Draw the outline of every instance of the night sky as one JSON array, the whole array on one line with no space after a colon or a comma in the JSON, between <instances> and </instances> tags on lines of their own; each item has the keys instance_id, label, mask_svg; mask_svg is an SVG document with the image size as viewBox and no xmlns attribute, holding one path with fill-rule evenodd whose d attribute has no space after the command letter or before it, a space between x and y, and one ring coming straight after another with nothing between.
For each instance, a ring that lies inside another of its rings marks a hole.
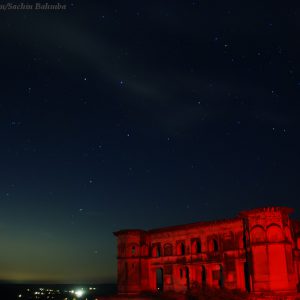
<instances>
[{"instance_id":1,"label":"night sky","mask_svg":"<svg viewBox=\"0 0 300 300\"><path fill-rule=\"evenodd\" d=\"M0 132L1 139L0 156L0 281L82 282L100 283L116 281L116 243L113 231L129 228L149 228L234 217L241 210L270 205L285 205L295 208L294 218L300 218L300 138L300 4L271 1L198 1L184 0L148 1L100 0L97 4L89 1L60 2L68 7L58 11L18 10L0 10L1 57Z\"/></svg>"}]
</instances>

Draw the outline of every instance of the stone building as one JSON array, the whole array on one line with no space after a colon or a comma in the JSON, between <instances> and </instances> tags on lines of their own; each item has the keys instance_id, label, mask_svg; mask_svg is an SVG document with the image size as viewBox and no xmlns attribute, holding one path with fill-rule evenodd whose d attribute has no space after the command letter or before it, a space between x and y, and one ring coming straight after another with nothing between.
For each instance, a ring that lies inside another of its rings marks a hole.
<instances>
[{"instance_id":1,"label":"stone building","mask_svg":"<svg viewBox=\"0 0 300 300\"><path fill-rule=\"evenodd\" d=\"M296 294L299 287L300 269L300 221L291 220L289 215L293 210L286 207L270 207L255 209L239 213L237 217L232 219L196 223L149 230L121 230L113 234L117 237L118 253L118 292L127 294L161 290L168 291L184 291L195 286L202 287L207 286L248 291L253 294L260 293L285 293Z\"/></svg>"}]
</instances>

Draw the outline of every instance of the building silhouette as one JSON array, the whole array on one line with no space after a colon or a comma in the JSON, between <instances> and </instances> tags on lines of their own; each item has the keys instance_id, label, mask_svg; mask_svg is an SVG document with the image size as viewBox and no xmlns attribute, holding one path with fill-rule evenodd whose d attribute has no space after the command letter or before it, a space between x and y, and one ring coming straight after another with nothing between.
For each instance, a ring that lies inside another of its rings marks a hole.
<instances>
[{"instance_id":1,"label":"building silhouette","mask_svg":"<svg viewBox=\"0 0 300 300\"><path fill-rule=\"evenodd\" d=\"M121 230L113 234L117 237L118 253L118 293L131 294L149 291L154 292L158 290L182 292L194 287L210 287L236 289L249 292L254 295L261 293L296 294L299 286L300 272L300 221L291 220L289 216L293 209L285 207L266 207L240 212L236 218L217 221L204 222L147 230Z\"/></svg>"}]
</instances>

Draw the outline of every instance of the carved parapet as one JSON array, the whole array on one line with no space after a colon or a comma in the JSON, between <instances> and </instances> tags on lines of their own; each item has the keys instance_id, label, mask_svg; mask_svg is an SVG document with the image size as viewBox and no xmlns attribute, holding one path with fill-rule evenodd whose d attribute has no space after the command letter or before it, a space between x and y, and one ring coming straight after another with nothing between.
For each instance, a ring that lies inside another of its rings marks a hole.
<instances>
[{"instance_id":1,"label":"carved parapet","mask_svg":"<svg viewBox=\"0 0 300 300\"><path fill-rule=\"evenodd\" d=\"M294 209L292 208L287 207L283 206L271 206L269 207L257 208L240 212L238 215L242 217L250 216L254 214L259 214L263 213L264 214L268 214L273 213L280 212L284 214L290 214L294 212Z\"/></svg>"}]
</instances>

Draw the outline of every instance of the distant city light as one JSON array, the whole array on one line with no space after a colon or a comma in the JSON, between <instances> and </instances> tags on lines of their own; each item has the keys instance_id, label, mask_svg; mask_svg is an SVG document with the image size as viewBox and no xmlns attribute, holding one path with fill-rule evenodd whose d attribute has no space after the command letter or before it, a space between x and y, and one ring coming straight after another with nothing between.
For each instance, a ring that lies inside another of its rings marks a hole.
<instances>
[{"instance_id":1,"label":"distant city light","mask_svg":"<svg viewBox=\"0 0 300 300\"><path fill-rule=\"evenodd\" d=\"M93 292L91 292L96 290L96 288L92 286L84 288L85 287L78 287L74 289L61 289L63 290L58 289L38 287L30 289L26 287L26 288L22 291L26 293L22 294L20 290L19 293L15 295L16 299L51 299L53 300L58 299L68 300L72 299L73 300L80 299L84 300L90 299L89 297L90 293L94 293ZM93 300L97 300L94 297Z\"/></svg>"},{"instance_id":2,"label":"distant city light","mask_svg":"<svg viewBox=\"0 0 300 300\"><path fill-rule=\"evenodd\" d=\"M75 295L79 298L83 296L84 292L84 290L82 289L78 290L76 290L75 293Z\"/></svg>"}]
</instances>

